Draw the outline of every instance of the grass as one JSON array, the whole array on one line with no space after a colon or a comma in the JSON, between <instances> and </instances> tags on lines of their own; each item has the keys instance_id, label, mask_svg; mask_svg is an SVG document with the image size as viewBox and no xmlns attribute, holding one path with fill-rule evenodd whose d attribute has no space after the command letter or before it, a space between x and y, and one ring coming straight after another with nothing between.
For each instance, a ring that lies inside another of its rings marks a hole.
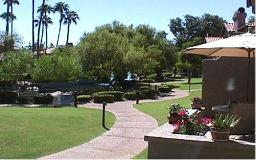
<instances>
[{"instance_id":1,"label":"grass","mask_svg":"<svg viewBox=\"0 0 256 160\"><path fill-rule=\"evenodd\" d=\"M151 116L157 120L159 125L161 125L167 122L168 120L167 118L169 111L168 107L173 103L178 103L182 106L186 108L191 108L190 103L191 105L191 99L194 97L201 97L202 95L202 90L201 92L202 86L202 79L200 78L193 78L191 82L191 90L195 90L196 91L191 91L189 96L183 98L172 100L156 102L154 102L139 104L135 105L135 108ZM149 148L145 148L140 154L136 155L133 159L147 159L148 149ZM188 83L179 83L175 82L175 86L182 90L187 90L188 88ZM171 82L166 82L169 83L173 83Z\"/></svg>"},{"instance_id":2,"label":"grass","mask_svg":"<svg viewBox=\"0 0 256 160\"><path fill-rule=\"evenodd\" d=\"M10 107L3 108L0 108L0 159L19 159L36 158L53 153L84 143L92 139L106 131L101 125L101 111L92 109L82 108L72 108L68 107L62 108L32 108ZM110 113L106 113L106 124L109 128L115 123L115 117Z\"/></svg>"}]
</instances>

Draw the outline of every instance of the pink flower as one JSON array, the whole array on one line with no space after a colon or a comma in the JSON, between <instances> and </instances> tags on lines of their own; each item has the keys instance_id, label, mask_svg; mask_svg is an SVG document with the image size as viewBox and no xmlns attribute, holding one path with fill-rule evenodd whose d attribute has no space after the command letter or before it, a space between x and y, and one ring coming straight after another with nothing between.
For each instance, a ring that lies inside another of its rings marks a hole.
<instances>
[{"instance_id":1,"label":"pink flower","mask_svg":"<svg viewBox=\"0 0 256 160\"><path fill-rule=\"evenodd\" d=\"M201 119L201 123L206 126L209 126L213 123L213 119L209 117L205 117Z\"/></svg>"},{"instance_id":2,"label":"pink flower","mask_svg":"<svg viewBox=\"0 0 256 160\"><path fill-rule=\"evenodd\" d=\"M187 111L185 110L183 110L178 113L180 117L181 116L182 117L187 115Z\"/></svg>"}]
</instances>

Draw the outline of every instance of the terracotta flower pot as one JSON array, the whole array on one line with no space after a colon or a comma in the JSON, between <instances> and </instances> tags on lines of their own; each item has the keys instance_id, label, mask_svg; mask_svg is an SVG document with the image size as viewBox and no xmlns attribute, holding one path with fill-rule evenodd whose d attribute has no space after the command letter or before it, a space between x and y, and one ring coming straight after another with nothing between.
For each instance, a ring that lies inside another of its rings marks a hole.
<instances>
[{"instance_id":1,"label":"terracotta flower pot","mask_svg":"<svg viewBox=\"0 0 256 160\"><path fill-rule=\"evenodd\" d=\"M169 124L173 124L177 122L180 118L179 114L177 113L170 113L169 117L168 115L169 123Z\"/></svg>"},{"instance_id":2,"label":"terracotta flower pot","mask_svg":"<svg viewBox=\"0 0 256 160\"><path fill-rule=\"evenodd\" d=\"M229 131L228 129L224 129L210 128L211 133L212 137L213 140L216 141L228 141L229 139Z\"/></svg>"}]
</instances>

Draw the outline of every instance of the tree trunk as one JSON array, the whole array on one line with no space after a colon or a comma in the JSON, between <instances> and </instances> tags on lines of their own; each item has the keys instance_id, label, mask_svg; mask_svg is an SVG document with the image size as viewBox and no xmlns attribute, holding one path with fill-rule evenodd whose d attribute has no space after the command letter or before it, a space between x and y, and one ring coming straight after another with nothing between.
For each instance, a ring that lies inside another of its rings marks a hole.
<instances>
[{"instance_id":1,"label":"tree trunk","mask_svg":"<svg viewBox=\"0 0 256 160\"><path fill-rule=\"evenodd\" d=\"M48 25L45 26L46 36L46 41L45 54L48 47Z\"/></svg>"},{"instance_id":2,"label":"tree trunk","mask_svg":"<svg viewBox=\"0 0 256 160\"><path fill-rule=\"evenodd\" d=\"M62 24L62 19L61 21L62 16L60 16L59 27L58 35L56 45L57 48L58 46L60 35Z\"/></svg>"},{"instance_id":3,"label":"tree trunk","mask_svg":"<svg viewBox=\"0 0 256 160\"><path fill-rule=\"evenodd\" d=\"M66 45L68 45L69 37L70 25L70 23L68 23L67 36Z\"/></svg>"},{"instance_id":4,"label":"tree trunk","mask_svg":"<svg viewBox=\"0 0 256 160\"><path fill-rule=\"evenodd\" d=\"M43 44L43 39L44 31L44 27L45 27L43 23L42 28L40 41L40 45Z\"/></svg>"},{"instance_id":5,"label":"tree trunk","mask_svg":"<svg viewBox=\"0 0 256 160\"><path fill-rule=\"evenodd\" d=\"M9 35L9 2L7 2L6 6L7 4L7 9L6 13L7 11L6 23L6 27L5 40L7 40L7 38Z\"/></svg>"},{"instance_id":6,"label":"tree trunk","mask_svg":"<svg viewBox=\"0 0 256 160\"><path fill-rule=\"evenodd\" d=\"M35 0L32 0L32 52L34 52L35 44L34 44L35 42L34 31L35 33L34 26L35 28L34 23L34 18L35 4Z\"/></svg>"},{"instance_id":7,"label":"tree trunk","mask_svg":"<svg viewBox=\"0 0 256 160\"><path fill-rule=\"evenodd\" d=\"M43 10L41 10L40 14L40 18L38 26L38 30L37 41L37 58L39 58L39 51L40 43L39 45L40 39L40 33L42 20L43 14ZM45 4L45 0L43 0L43 2L41 8L43 8Z\"/></svg>"},{"instance_id":8,"label":"tree trunk","mask_svg":"<svg viewBox=\"0 0 256 160\"><path fill-rule=\"evenodd\" d=\"M13 22L14 18L13 20L14 17L12 17L11 20L11 38L13 35ZM13 4L11 2L11 15L13 15Z\"/></svg>"}]
</instances>

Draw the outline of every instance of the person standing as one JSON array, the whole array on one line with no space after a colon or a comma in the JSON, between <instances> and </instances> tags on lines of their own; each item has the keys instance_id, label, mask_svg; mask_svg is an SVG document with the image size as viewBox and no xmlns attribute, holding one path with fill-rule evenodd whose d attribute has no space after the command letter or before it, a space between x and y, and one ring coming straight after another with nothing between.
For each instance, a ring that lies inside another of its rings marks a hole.
<instances>
[{"instance_id":1,"label":"person standing","mask_svg":"<svg viewBox=\"0 0 256 160\"><path fill-rule=\"evenodd\" d=\"M235 30L238 31L244 31L245 27L245 20L247 16L247 14L245 12L245 8L241 7L234 13L232 20L233 18L235 25Z\"/></svg>"}]
</instances>

